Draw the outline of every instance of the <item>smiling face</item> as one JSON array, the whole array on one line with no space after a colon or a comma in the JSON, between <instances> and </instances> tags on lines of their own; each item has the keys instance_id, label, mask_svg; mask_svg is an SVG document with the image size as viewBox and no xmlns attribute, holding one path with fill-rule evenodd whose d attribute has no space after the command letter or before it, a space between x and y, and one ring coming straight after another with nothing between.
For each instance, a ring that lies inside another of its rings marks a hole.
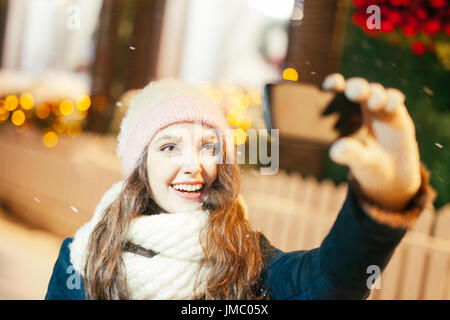
<instances>
[{"instance_id":1,"label":"smiling face","mask_svg":"<svg viewBox=\"0 0 450 320\"><path fill-rule=\"evenodd\" d=\"M201 209L202 205L208 194L208 190L217 177L217 162L216 151L219 145L218 137L214 130L196 123L182 123L172 125L158 132L148 147L147 166L149 181L154 201L168 213L183 211L189 212Z\"/></svg>"}]
</instances>

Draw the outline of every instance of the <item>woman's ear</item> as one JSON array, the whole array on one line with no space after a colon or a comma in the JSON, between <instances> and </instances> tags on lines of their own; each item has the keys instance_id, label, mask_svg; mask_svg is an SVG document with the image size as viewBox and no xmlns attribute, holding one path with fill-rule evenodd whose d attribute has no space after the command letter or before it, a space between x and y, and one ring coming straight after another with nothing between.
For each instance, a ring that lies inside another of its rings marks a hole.
<instances>
[{"instance_id":1,"label":"woman's ear","mask_svg":"<svg viewBox=\"0 0 450 320\"><path fill-rule=\"evenodd\" d=\"M120 129L120 125L123 118L129 106L131 101L137 94L141 92L141 89L132 89L123 93L119 98L114 107L114 115L110 125L110 129L109 131L114 134L115 134L119 133Z\"/></svg>"}]
</instances>

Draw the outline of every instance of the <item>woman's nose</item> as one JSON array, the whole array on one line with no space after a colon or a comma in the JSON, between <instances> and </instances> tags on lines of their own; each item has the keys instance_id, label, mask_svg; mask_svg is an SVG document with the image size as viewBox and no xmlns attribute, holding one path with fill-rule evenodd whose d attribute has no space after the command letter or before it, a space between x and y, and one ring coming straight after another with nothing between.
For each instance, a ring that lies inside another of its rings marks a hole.
<instances>
[{"instance_id":1,"label":"woman's nose","mask_svg":"<svg viewBox=\"0 0 450 320\"><path fill-rule=\"evenodd\" d=\"M192 151L188 151L183 158L182 169L184 173L195 174L200 171L201 171L201 158L198 152Z\"/></svg>"}]
</instances>

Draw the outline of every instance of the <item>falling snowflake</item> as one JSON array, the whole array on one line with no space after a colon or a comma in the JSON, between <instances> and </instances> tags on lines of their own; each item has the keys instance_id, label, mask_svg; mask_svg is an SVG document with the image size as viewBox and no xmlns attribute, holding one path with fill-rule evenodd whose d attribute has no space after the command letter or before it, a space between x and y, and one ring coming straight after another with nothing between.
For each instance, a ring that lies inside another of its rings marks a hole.
<instances>
[{"instance_id":1,"label":"falling snowflake","mask_svg":"<svg viewBox=\"0 0 450 320\"><path fill-rule=\"evenodd\" d=\"M132 50L135 50L135 47L133 46L128 47Z\"/></svg>"},{"instance_id":2,"label":"falling snowflake","mask_svg":"<svg viewBox=\"0 0 450 320\"><path fill-rule=\"evenodd\" d=\"M443 148L443 144L442 146L441 144L436 142L435 145L440 148L442 149Z\"/></svg>"},{"instance_id":3,"label":"falling snowflake","mask_svg":"<svg viewBox=\"0 0 450 320\"><path fill-rule=\"evenodd\" d=\"M34 200L39 203L40 203L40 200L36 197L34 197Z\"/></svg>"},{"instance_id":4,"label":"falling snowflake","mask_svg":"<svg viewBox=\"0 0 450 320\"><path fill-rule=\"evenodd\" d=\"M124 105L120 102L118 102L115 104L119 107L122 107Z\"/></svg>"},{"instance_id":5,"label":"falling snowflake","mask_svg":"<svg viewBox=\"0 0 450 320\"><path fill-rule=\"evenodd\" d=\"M431 96L435 93L431 90L431 89L426 86L425 86L422 88L425 93Z\"/></svg>"},{"instance_id":6,"label":"falling snowflake","mask_svg":"<svg viewBox=\"0 0 450 320\"><path fill-rule=\"evenodd\" d=\"M69 207L76 213L78 213L78 211L75 207L71 206Z\"/></svg>"}]
</instances>

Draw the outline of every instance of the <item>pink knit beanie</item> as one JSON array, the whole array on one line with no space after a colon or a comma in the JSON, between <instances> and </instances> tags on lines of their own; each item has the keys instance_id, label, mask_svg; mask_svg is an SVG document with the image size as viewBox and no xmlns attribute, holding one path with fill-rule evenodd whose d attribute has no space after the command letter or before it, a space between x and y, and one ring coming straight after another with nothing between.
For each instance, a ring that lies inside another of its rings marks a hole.
<instances>
[{"instance_id":1,"label":"pink knit beanie","mask_svg":"<svg viewBox=\"0 0 450 320\"><path fill-rule=\"evenodd\" d=\"M175 123L191 122L202 123L217 129L222 143L225 143L226 129L230 128L223 112L220 107L211 100L208 96L195 86L173 78L169 78L151 82L136 95L131 101L128 109L121 123L118 139L117 155L121 158L123 173L126 178L136 167L138 160L155 135L161 130Z\"/></svg>"}]
</instances>

